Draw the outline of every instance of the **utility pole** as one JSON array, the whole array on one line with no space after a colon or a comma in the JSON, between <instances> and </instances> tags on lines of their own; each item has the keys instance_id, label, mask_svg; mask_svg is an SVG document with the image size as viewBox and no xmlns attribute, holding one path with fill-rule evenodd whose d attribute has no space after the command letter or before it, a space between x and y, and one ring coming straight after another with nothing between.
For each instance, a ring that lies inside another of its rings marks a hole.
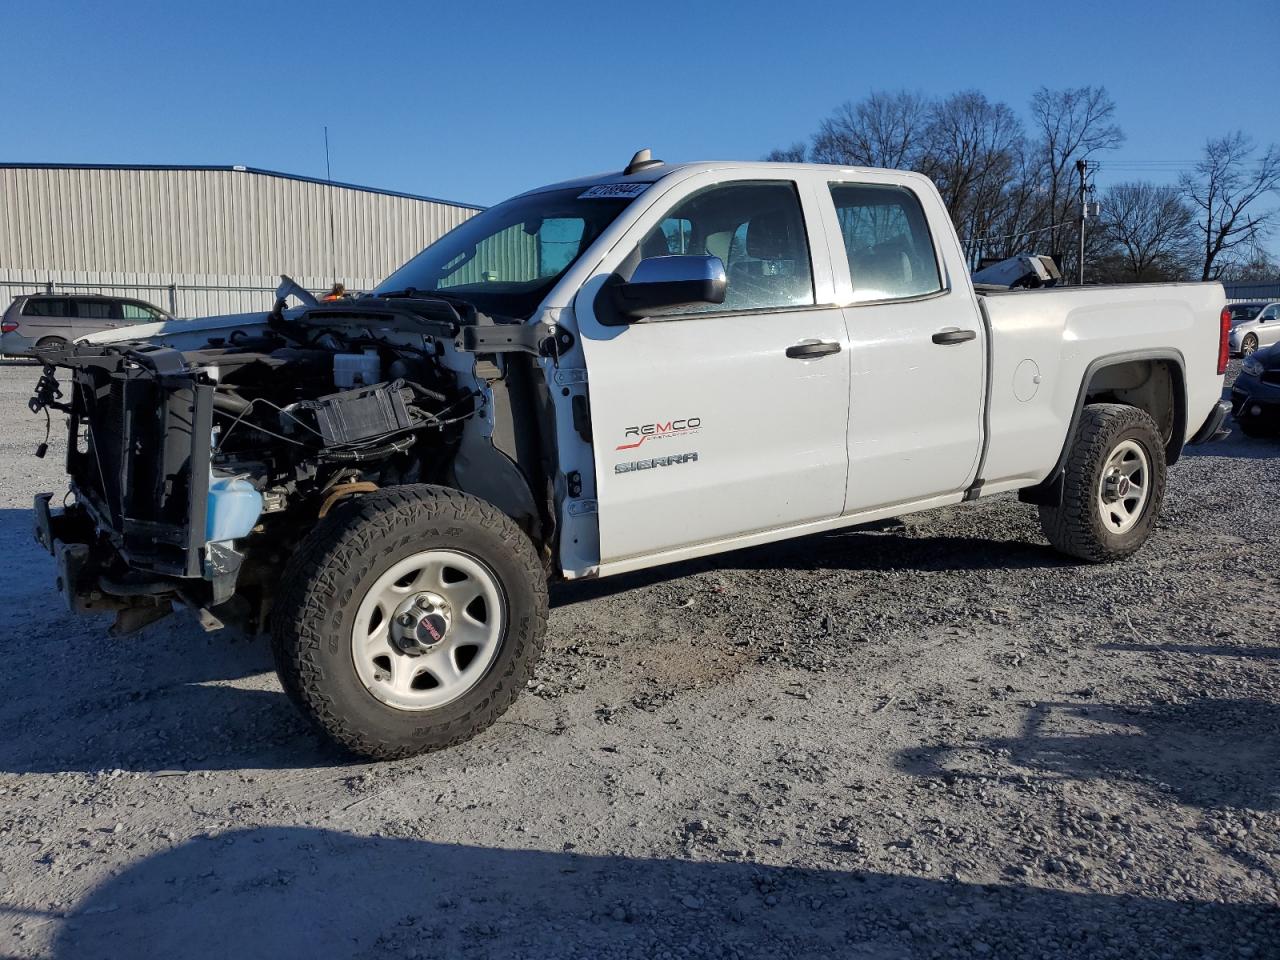
<instances>
[{"instance_id":1,"label":"utility pole","mask_svg":"<svg viewBox=\"0 0 1280 960\"><path fill-rule=\"evenodd\" d=\"M1088 168L1088 162L1083 159L1077 159L1076 166L1079 176L1079 244L1078 281L1079 285L1084 285L1085 241L1086 221L1087 217L1086 194L1086 172Z\"/></svg>"}]
</instances>

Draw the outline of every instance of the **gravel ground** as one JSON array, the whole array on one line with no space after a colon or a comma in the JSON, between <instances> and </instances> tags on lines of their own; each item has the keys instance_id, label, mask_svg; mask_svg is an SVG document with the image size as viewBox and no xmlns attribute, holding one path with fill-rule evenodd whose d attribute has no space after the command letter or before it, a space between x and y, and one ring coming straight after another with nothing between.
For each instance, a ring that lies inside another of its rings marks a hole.
<instances>
[{"instance_id":1,"label":"gravel ground","mask_svg":"<svg viewBox=\"0 0 1280 960\"><path fill-rule=\"evenodd\" d=\"M1 546L7 559L0 706L0 954L22 957L473 957L1236 958L1280 957L1280 637L1277 632L1280 445L1237 438L1193 450L1172 470L1164 523L1138 558L1112 567L1076 567L1047 550L1031 508L1006 498L555 591L548 652L530 692L488 733L447 753L382 765L353 763L320 745L280 693L262 641L205 633L186 615L124 640L107 639L104 622L65 615L52 589L52 563L29 538L30 495L60 486L60 446L43 462L29 456L45 428L24 410L35 368L0 367Z\"/></svg>"}]
</instances>

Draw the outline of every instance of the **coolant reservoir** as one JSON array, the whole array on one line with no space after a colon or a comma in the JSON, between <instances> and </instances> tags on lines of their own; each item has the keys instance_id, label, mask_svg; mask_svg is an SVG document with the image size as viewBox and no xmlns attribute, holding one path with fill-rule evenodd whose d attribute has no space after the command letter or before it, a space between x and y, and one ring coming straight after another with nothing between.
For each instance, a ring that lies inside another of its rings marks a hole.
<instances>
[{"instance_id":1,"label":"coolant reservoir","mask_svg":"<svg viewBox=\"0 0 1280 960\"><path fill-rule=\"evenodd\" d=\"M257 522L263 508L262 496L249 481L241 477L219 477L211 474L207 501L206 524L206 542L236 539L247 535Z\"/></svg>"},{"instance_id":2,"label":"coolant reservoir","mask_svg":"<svg viewBox=\"0 0 1280 960\"><path fill-rule=\"evenodd\" d=\"M362 353L339 353L334 355L334 378L335 386L340 389L348 389L353 387L378 383L381 377L381 365L378 353L375 349L367 349Z\"/></svg>"}]
</instances>

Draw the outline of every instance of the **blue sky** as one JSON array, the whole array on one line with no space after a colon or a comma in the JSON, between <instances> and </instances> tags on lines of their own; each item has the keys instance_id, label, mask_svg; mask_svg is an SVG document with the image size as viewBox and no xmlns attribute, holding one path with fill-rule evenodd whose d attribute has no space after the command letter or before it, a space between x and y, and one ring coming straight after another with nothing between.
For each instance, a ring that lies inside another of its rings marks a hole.
<instances>
[{"instance_id":1,"label":"blue sky","mask_svg":"<svg viewBox=\"0 0 1280 960\"><path fill-rule=\"evenodd\" d=\"M807 136L837 104L876 88L943 94L973 86L1023 112L1036 86L1106 85L1129 141L1112 159L1155 164L1156 169L1101 170L1099 184L1134 175L1167 180L1196 157L1205 138L1241 127L1263 143L1280 140L1280 2L1113 2L1050 6L1022 3L809 3L786 0L714 3L165 3L2 0L4 65L0 72L0 161L237 163L323 177L323 125L329 125L335 179L486 205L541 182L620 167L642 145L666 160L752 158Z\"/></svg>"}]
</instances>

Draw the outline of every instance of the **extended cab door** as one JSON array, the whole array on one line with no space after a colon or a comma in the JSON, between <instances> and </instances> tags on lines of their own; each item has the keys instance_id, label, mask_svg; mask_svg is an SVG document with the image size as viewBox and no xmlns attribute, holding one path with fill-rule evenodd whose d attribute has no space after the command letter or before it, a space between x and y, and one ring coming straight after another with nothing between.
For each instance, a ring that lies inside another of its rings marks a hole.
<instances>
[{"instance_id":1,"label":"extended cab door","mask_svg":"<svg viewBox=\"0 0 1280 960\"><path fill-rule=\"evenodd\" d=\"M601 271L629 278L639 260L676 254L713 255L723 260L728 283L725 303L678 308L617 326L595 284L581 291L574 305L587 362L598 501L601 561L607 563L840 515L846 486L849 358L843 313L832 301L831 270L812 182L797 182L794 176L716 182L717 175L703 174L676 185L660 196L601 265Z\"/></svg>"},{"instance_id":2,"label":"extended cab door","mask_svg":"<svg viewBox=\"0 0 1280 960\"><path fill-rule=\"evenodd\" d=\"M986 334L944 206L932 186L922 178L910 178L905 186L900 175L863 174L846 180L832 177L821 192L831 229L838 298L843 302L850 339L851 385L848 442L850 465L846 514L958 493L975 479L982 437L985 390Z\"/></svg>"}]
</instances>

